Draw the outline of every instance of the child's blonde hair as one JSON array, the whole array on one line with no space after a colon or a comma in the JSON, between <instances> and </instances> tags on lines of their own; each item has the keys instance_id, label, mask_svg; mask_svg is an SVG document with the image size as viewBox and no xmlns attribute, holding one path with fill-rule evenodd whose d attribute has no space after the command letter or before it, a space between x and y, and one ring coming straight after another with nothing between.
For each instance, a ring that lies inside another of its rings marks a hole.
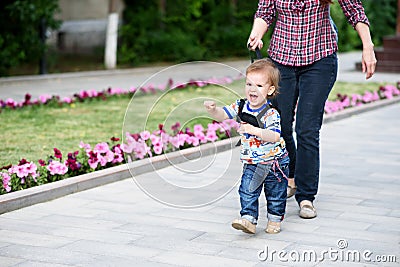
<instances>
[{"instance_id":1,"label":"child's blonde hair","mask_svg":"<svg viewBox=\"0 0 400 267\"><path fill-rule=\"evenodd\" d=\"M256 72L264 72L267 76L269 80L268 82L270 85L275 87L275 91L274 92L269 98L274 98L279 92L279 88L280 74L279 70L276 66L271 60L267 58L265 58L257 60L247 67L246 72L246 77L249 73Z\"/></svg>"}]
</instances>

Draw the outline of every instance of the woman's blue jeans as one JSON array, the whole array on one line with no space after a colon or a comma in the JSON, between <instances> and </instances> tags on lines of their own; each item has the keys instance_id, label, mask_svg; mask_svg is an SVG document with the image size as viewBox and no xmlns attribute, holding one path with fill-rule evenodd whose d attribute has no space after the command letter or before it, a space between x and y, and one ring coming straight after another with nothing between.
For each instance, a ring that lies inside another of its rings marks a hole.
<instances>
[{"instance_id":1,"label":"woman's blue jeans","mask_svg":"<svg viewBox=\"0 0 400 267\"><path fill-rule=\"evenodd\" d=\"M276 222L280 222L283 218L285 213L287 193L287 180L283 174L287 177L289 168L289 157L287 156L278 160L280 170L276 168L275 170L271 169L269 171L259 167L263 167L263 164L244 164L240 187L239 188L239 192L241 207L240 213L242 218L248 219L251 223L256 224L258 219L259 209L259 202L258 200L264 186L264 191L267 202L267 219ZM257 179L260 174L263 178L258 186L254 188L252 182Z\"/></svg>"},{"instance_id":2,"label":"woman's blue jeans","mask_svg":"<svg viewBox=\"0 0 400 267\"><path fill-rule=\"evenodd\" d=\"M289 174L290 179L294 177L297 188L295 197L298 203L304 200L308 200L313 201L318 190L320 165L319 150L320 131L322 123L325 103L330 92L336 80L338 63L336 53L335 53L309 65L297 67L283 65L275 62L280 71L281 77L278 96L273 101L280 111L281 119L281 132L282 136L285 140L290 159ZM293 134L293 125L295 121L296 143Z\"/></svg>"}]
</instances>

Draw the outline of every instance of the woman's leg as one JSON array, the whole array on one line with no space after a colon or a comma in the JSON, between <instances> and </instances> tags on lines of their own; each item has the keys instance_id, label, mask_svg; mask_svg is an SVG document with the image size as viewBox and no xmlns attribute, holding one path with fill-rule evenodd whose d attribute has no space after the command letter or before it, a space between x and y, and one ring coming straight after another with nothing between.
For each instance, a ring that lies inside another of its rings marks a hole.
<instances>
[{"instance_id":1,"label":"woman's leg","mask_svg":"<svg viewBox=\"0 0 400 267\"><path fill-rule=\"evenodd\" d=\"M297 154L296 159L295 176L297 191L295 196L298 203L304 200L308 200L312 203L318 190L320 161L319 160L319 137L324 111L325 102L336 80L337 74L337 58L335 53L308 66L299 68L298 78L299 96L296 114L296 126Z\"/></svg>"},{"instance_id":2,"label":"woman's leg","mask_svg":"<svg viewBox=\"0 0 400 267\"><path fill-rule=\"evenodd\" d=\"M272 102L279 110L281 118L281 135L285 141L287 150L289 154L290 161L289 168L289 178L294 178L296 162L296 144L293 135L293 125L296 105L298 97L299 91L298 92L296 69L295 67L286 66L275 62L275 63L279 70L281 75L281 79L279 85L279 94ZM291 182L289 179L289 183L293 183L293 179Z\"/></svg>"}]
</instances>

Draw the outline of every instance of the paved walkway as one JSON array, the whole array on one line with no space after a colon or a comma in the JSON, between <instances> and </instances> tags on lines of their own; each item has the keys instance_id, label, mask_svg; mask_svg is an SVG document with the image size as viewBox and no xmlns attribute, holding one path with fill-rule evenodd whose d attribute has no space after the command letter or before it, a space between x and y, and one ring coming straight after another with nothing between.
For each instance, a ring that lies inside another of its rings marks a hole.
<instances>
[{"instance_id":1,"label":"paved walkway","mask_svg":"<svg viewBox=\"0 0 400 267\"><path fill-rule=\"evenodd\" d=\"M298 208L293 199L288 200L287 213L281 234L271 235L262 232L266 225L264 204L262 200L260 219L256 234L252 236L236 231L230 227L230 221L238 215L239 207L237 184L240 171L237 149L205 157L199 160L173 166L136 177L67 196L59 199L0 215L0 266L209 266L298 266L399 266L400 259L399 246L400 205L398 199L400 187L399 171L400 145L398 141L400 103L324 125L321 134L321 182L316 204L318 215L317 219L305 220L298 218ZM203 206L196 208L181 208L163 204L155 199L179 206L190 206L197 201L196 187L199 191L211 181L221 179L222 175L231 179L226 181L228 187L219 187L209 193L214 196L216 191L222 198L218 201L204 199ZM192 201L179 190L167 192L156 183L160 177L182 188L194 188ZM150 196L140 189L138 185L145 189L150 183L157 188ZM397 263L377 263L372 260L389 259L390 255L397 258ZM230 185L234 186L231 191L226 190Z\"/></svg>"},{"instance_id":2,"label":"paved walkway","mask_svg":"<svg viewBox=\"0 0 400 267\"><path fill-rule=\"evenodd\" d=\"M281 234L271 235L262 232L266 225L264 201L260 202L261 210L260 219L256 234L252 236L236 231L230 227L230 221L238 215L239 205L237 190L241 165L238 160L238 149L227 151L124 180L0 215L0 266L182 266L400 266L400 205L398 199L400 187L399 171L400 155L400 144L398 140L400 103L323 125L321 133L321 175L320 188L316 203L318 218L304 221L297 216L298 210L295 200L289 199L287 206L287 214ZM67 93L68 85L74 94L77 87L94 86L105 86L104 77L114 82L122 80L142 82L136 75L140 70L124 73L119 72L114 75L85 75L81 77L38 78L33 80L0 80L0 98L18 96L27 85L57 94L54 86ZM340 77L357 77L358 82L364 77L341 67ZM193 78L211 69L203 69L201 73L191 70L180 78ZM176 186L171 189L159 185L160 178ZM399 76L382 74L386 81L397 81ZM220 182L215 188L209 184ZM392 261L394 256L397 263L381 262ZM202 194L207 189L210 195Z\"/></svg>"}]
</instances>

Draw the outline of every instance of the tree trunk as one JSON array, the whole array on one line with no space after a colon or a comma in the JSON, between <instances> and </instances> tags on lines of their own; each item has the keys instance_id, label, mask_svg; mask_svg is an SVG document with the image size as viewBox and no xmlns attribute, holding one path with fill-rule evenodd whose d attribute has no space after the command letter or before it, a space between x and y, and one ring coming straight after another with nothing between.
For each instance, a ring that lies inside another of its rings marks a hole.
<instances>
[{"instance_id":1,"label":"tree trunk","mask_svg":"<svg viewBox=\"0 0 400 267\"><path fill-rule=\"evenodd\" d=\"M399 36L400 36L400 0L398 0L397 15L397 20L396 35Z\"/></svg>"},{"instance_id":2,"label":"tree trunk","mask_svg":"<svg viewBox=\"0 0 400 267\"><path fill-rule=\"evenodd\" d=\"M159 5L160 19L161 17L160 22L160 28L163 29L165 28L165 23L164 25L163 19L165 18L166 12L166 0L159 0Z\"/></svg>"}]
</instances>

